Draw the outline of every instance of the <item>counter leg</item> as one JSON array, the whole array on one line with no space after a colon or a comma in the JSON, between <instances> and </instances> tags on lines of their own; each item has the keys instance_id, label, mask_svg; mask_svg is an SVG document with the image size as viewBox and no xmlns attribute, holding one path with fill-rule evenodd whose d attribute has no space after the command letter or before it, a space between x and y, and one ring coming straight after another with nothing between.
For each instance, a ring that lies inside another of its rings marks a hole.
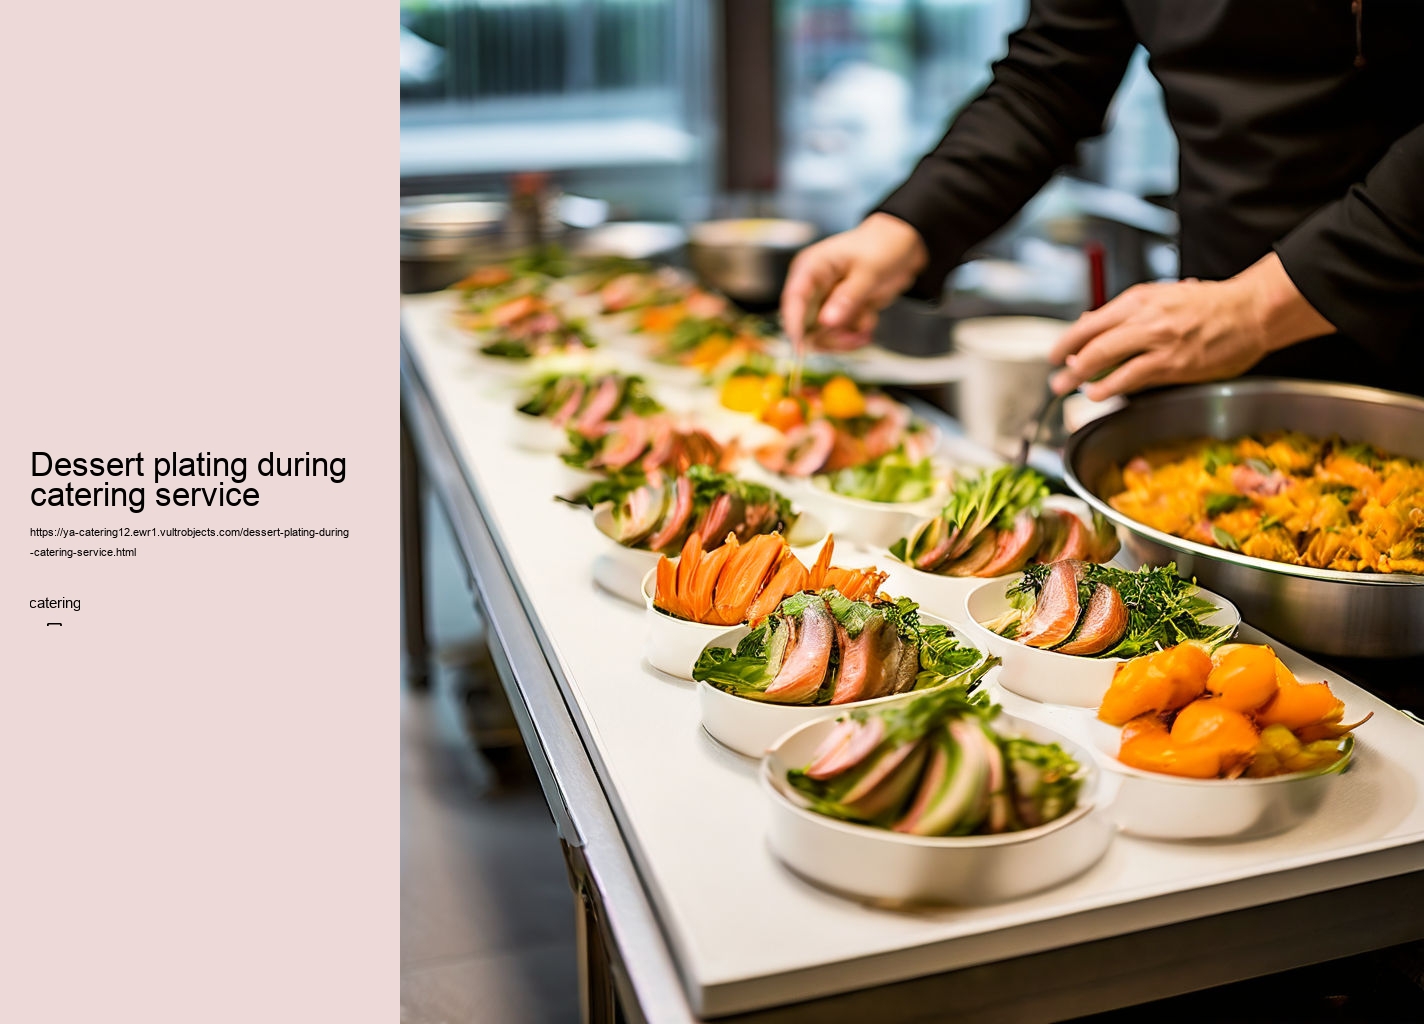
<instances>
[{"instance_id":1,"label":"counter leg","mask_svg":"<svg viewBox=\"0 0 1424 1024\"><path fill-rule=\"evenodd\" d=\"M429 665L425 610L423 510L421 500L421 471L413 442L402 410L400 421L400 519L402 610L402 632L404 648L404 676L411 689L424 690L429 686Z\"/></svg>"}]
</instances>

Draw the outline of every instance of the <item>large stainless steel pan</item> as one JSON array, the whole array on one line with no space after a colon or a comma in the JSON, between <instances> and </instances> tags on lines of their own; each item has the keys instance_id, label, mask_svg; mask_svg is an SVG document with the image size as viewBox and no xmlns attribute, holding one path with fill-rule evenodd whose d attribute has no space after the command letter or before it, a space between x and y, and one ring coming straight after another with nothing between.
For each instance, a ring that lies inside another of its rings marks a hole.
<instances>
[{"instance_id":1,"label":"large stainless steel pan","mask_svg":"<svg viewBox=\"0 0 1424 1024\"><path fill-rule=\"evenodd\" d=\"M1184 387L1136 399L1128 407L1085 426L1070 437L1064 458L1067 482L1078 495L1117 525L1128 554L1152 565L1175 561L1179 572L1234 601L1245 620L1289 644L1320 653L1359 657L1402 657L1424 654L1424 576L1323 570L1263 560L1168 535L1126 517L1107 504L1117 469L1150 445L1205 436L1223 439L1283 429L1370 443L1384 450L1424 460L1424 399L1370 388L1314 382L1248 378L1231 382Z\"/></svg>"}]
</instances>

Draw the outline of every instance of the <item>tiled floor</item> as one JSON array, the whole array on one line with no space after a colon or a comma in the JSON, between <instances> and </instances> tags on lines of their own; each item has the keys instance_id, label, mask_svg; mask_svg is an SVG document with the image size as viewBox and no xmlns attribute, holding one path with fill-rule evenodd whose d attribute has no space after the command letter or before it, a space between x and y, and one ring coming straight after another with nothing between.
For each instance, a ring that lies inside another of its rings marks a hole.
<instances>
[{"instance_id":1,"label":"tiled floor","mask_svg":"<svg viewBox=\"0 0 1424 1024\"><path fill-rule=\"evenodd\" d=\"M402 1024L561 1024L578 1020L573 905L556 834L531 770L516 747L496 772L469 742L462 693L470 679L467 653L478 648L479 628L440 514L432 509L429 519L428 578L432 639L443 660L428 694L402 694L401 904L402 908ZM1375 1022L1424 1022L1424 946L1385 951L1080 1020L1100 1024L1236 1022L1240 1024L1365 1024Z\"/></svg>"}]
</instances>

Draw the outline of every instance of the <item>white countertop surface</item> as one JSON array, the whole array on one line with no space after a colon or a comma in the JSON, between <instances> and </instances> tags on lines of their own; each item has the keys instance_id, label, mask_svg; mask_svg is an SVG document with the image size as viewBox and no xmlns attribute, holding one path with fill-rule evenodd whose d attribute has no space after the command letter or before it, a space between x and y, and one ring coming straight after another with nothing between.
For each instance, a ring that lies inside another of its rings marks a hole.
<instances>
[{"instance_id":1,"label":"white countertop surface","mask_svg":"<svg viewBox=\"0 0 1424 1024\"><path fill-rule=\"evenodd\" d=\"M610 543L594 529L587 513L551 499L569 488L570 472L555 456L524 452L506 442L518 393L449 326L450 298L436 295L403 298L405 337L491 519L489 524L556 656L594 749L589 750L664 927L694 1008L707 1016L751 1009L963 967L1424 869L1424 730L1405 716L1299 655L1276 648L1302 678L1327 678L1353 714L1373 710L1376 717L1359 732L1355 760L1313 819L1283 835L1243 842L1166 843L1118 836L1097 866L1059 888L1001 905L906 912L875 909L819 890L793 876L769 853L763 837L764 803L752 763L720 747L701 730L693 685L657 673L642 660L644 613L596 587L589 566ZM1006 710L1071 734L1082 713L1031 703L995 690ZM846 553L837 564L865 564ZM1243 639L1261 639L1247 627Z\"/></svg>"}]
</instances>

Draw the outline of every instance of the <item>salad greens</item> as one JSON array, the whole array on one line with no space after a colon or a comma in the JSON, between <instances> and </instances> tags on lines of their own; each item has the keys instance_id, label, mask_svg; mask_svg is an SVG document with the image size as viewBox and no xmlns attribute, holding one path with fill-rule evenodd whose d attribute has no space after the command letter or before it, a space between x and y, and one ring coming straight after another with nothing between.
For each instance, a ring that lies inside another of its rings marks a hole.
<instances>
[{"instance_id":1,"label":"salad greens","mask_svg":"<svg viewBox=\"0 0 1424 1024\"><path fill-rule=\"evenodd\" d=\"M931 458L911 459L899 448L867 463L835 471L822 477L832 491L845 496L874 502L897 503L921 501L931 496L935 489L934 467Z\"/></svg>"},{"instance_id":2,"label":"salad greens","mask_svg":"<svg viewBox=\"0 0 1424 1024\"><path fill-rule=\"evenodd\" d=\"M806 767L787 772L787 783L807 800L811 810L837 819L889 828L901 833L925 836L993 834L1035 827L1064 816L1076 806L1083 781L1082 766L1059 745L999 733L994 724L1000 709L989 703L985 694L969 694L963 687L951 686L928 691L906 701L872 709L859 709L841 718Z\"/></svg>"},{"instance_id":3,"label":"salad greens","mask_svg":"<svg viewBox=\"0 0 1424 1024\"><path fill-rule=\"evenodd\" d=\"M1097 586L1107 585L1117 591L1129 614L1126 632L1116 644L1092 656L1103 658L1130 658L1189 640L1215 645L1231 635L1231 626L1210 626L1203 621L1218 610L1217 606L1199 595L1195 582L1178 576L1175 563L1160 567L1143 567L1134 572L1113 566L1083 563L1079 591L1079 607L1085 607L1092 592ZM1026 614L1031 611L1052 567L1048 565L1034 565L1025 569L1021 578L1006 591L1011 606ZM1012 631L1003 634L1012 638Z\"/></svg>"},{"instance_id":4,"label":"salad greens","mask_svg":"<svg viewBox=\"0 0 1424 1024\"><path fill-rule=\"evenodd\" d=\"M992 661L975 648L962 646L956 636L944 625L920 623L917 606L911 599L859 601L850 599L831 588L818 591L804 591L787 597L775 611L743 637L734 648L710 646L701 653L693 669L693 678L735 695L774 702L820 705L848 702L956 684L972 689ZM823 674L797 692L798 699L788 701L768 692L781 677L793 648L815 642L802 627L802 617L813 608L828 610L836 625L836 639L827 638Z\"/></svg>"}]
</instances>

